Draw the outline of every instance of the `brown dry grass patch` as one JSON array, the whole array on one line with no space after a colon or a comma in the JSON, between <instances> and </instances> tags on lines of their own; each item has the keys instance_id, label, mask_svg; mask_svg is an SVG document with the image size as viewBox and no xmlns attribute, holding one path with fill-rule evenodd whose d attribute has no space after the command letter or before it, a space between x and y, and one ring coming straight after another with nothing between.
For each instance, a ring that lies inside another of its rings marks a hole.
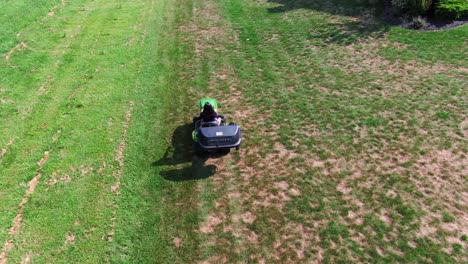
<instances>
[{"instance_id":1,"label":"brown dry grass patch","mask_svg":"<svg viewBox=\"0 0 468 264\"><path fill-rule=\"evenodd\" d=\"M458 239L463 235L468 234L468 190L466 186L466 182L468 173L468 160L464 153L456 154L449 150L434 150L425 155L420 157L415 164L414 169L415 175L412 179L424 197L424 201L432 201L431 203L423 202L421 205L426 212L425 216L422 219L422 226L418 236L429 237L436 241L440 239L437 232L443 230L452 234L448 239L456 239L461 245L465 245ZM453 223L444 223L440 225L430 224L441 220L443 211L455 217Z\"/></svg>"},{"instance_id":2,"label":"brown dry grass patch","mask_svg":"<svg viewBox=\"0 0 468 264\"><path fill-rule=\"evenodd\" d=\"M403 133L389 141L383 127L370 128L363 125L356 125L351 140L359 149L345 158L341 152L355 146L342 144L335 147L332 134L336 132L331 124L324 128L312 121L296 127L290 126L297 138L285 140L280 137L280 129L289 126L288 120L273 123L274 109L248 103L247 90L237 76L237 72L228 59L219 61L212 57L229 57L226 48L228 42L232 46L240 45L238 34L220 15L215 3L208 2L201 6L195 6L193 23L179 28L183 33L192 34L195 54L191 65L207 63L214 66L207 81L208 85L206 96L218 98L227 117L240 124L244 132L244 143L239 153L206 162L218 167L217 173L212 177L216 194L223 194L215 201L216 213L209 212L207 218L200 228L201 232L209 237L210 244L217 240L219 248L229 248L234 244L241 250L249 250L253 262L269 262L265 259L292 263L315 260L320 263L329 249L342 250L345 243L343 238L331 242L329 248L322 248L320 232L327 228L328 219L332 218L350 230L349 240L356 242L364 251L373 246L380 256L404 254L395 246L371 245L366 237L376 235L367 222L367 218L383 223L390 230L383 240L392 243L399 235L400 222L393 220L396 209L375 204L381 197L395 199L401 196L404 205L427 214L422 218L421 229L425 229L424 237L434 236L441 230L454 233L447 240L461 242L455 239L466 232L466 178L460 175L467 175L466 169L462 169L460 164L467 163L465 156L450 157L446 160L433 157L433 153L428 154L435 165L447 167L439 170L426 165L418 165L420 156L407 150L406 146L415 145L416 138ZM414 93L413 86L430 77L452 71L457 75L467 74L467 67L452 67L441 63L425 64L418 61L390 61L378 53L381 48L386 46L402 50L409 48L401 43L393 43L385 37L377 40L371 38L348 46L330 45L337 56L319 58L324 66L331 66L342 69L351 75L380 76L371 84L385 88L377 91L363 87L353 91L338 91L321 84L298 83L308 75L311 83L315 75L309 64L305 69L305 73L284 73L283 79L297 80L298 84L305 86L304 91L318 89L323 96L330 95L339 98L346 96L355 96L370 100L377 97L389 97ZM438 190L430 197L435 199L439 193L448 193L441 201L449 203L449 213L458 220L432 228L433 219L441 220L441 214L430 213L438 206L424 204L424 200L402 190L402 185L387 186L382 177L389 174L404 179L412 175L413 186L424 186L423 182L435 181L432 185L425 185L427 190ZM306 200L310 194L307 184L314 184L323 188L332 187L323 192L331 197L322 197L324 204L340 203L340 207L349 209L338 213L329 207L318 213L320 202ZM271 97L275 108L275 99L299 92L297 85L288 85L280 90L259 91L258 98ZM289 211L291 203L298 200L308 204L315 212L301 215L306 220L291 220ZM409 126L406 118L394 118L393 111L381 111L382 118L392 118L387 127ZM265 231L252 230L259 223L275 234L274 244L267 240ZM307 56L320 55L320 46L304 47ZM304 54L288 57L289 67L293 68ZM280 43L282 35L273 33L267 42L275 44ZM316 139L314 147L304 146L299 138ZM223 89L229 89L230 96L224 98L218 94ZM467 125L466 120L459 126L466 138ZM233 237L229 243L222 239L226 233ZM322 220L316 221L311 217L315 214L321 214ZM457 164L457 170L447 165L448 160ZM435 171L436 176L426 177L426 171ZM424 122L429 118L426 113L419 118ZM440 183L443 174L453 172ZM271 251L271 257L258 252ZM325 157L317 155L318 150L326 153ZM347 256L353 260L352 252L347 251ZM266 69L258 68L259 76ZM453 183L446 182L452 177L456 179ZM195 95L198 88L190 87ZM260 117L252 123L252 116ZM410 247L415 246L415 242L409 241ZM215 257L208 262L219 260ZM304 177L311 182L303 182Z\"/></svg>"}]
</instances>

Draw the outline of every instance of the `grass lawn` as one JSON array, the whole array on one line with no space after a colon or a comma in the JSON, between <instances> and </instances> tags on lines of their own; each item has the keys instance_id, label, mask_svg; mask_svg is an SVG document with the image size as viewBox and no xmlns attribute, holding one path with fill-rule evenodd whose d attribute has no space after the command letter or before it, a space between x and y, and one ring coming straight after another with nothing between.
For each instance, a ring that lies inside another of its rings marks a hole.
<instances>
[{"instance_id":1,"label":"grass lawn","mask_svg":"<svg viewBox=\"0 0 468 264\"><path fill-rule=\"evenodd\" d=\"M467 263L468 208L467 169L467 53L468 29L467 25L447 31L416 32L385 25L361 1L283 0L255 1L251 0L69 1L0 1L0 258L0 263L81 263L120 262L129 263L338 263L370 262ZM191 117L197 113L198 99L208 96L217 98L222 113L242 127L244 135L242 148L227 155L194 156L191 147Z\"/></svg>"}]
</instances>

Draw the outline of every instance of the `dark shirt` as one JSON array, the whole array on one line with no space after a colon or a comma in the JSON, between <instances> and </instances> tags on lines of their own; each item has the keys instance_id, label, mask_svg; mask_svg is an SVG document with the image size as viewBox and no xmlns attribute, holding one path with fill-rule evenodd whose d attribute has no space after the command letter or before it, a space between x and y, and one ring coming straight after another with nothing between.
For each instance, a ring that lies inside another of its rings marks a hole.
<instances>
[{"instance_id":1,"label":"dark shirt","mask_svg":"<svg viewBox=\"0 0 468 264\"><path fill-rule=\"evenodd\" d=\"M207 116L202 112L201 111L199 118L198 116L198 120L203 120L203 122L209 122L216 121L218 117L218 114L215 112L213 117L211 118Z\"/></svg>"}]
</instances>

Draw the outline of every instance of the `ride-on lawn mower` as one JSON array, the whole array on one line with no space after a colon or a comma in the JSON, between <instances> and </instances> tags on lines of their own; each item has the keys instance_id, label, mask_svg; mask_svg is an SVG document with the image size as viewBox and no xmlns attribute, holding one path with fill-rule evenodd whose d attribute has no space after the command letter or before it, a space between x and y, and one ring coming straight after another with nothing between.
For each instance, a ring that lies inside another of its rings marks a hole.
<instances>
[{"instance_id":1,"label":"ride-on lawn mower","mask_svg":"<svg viewBox=\"0 0 468 264\"><path fill-rule=\"evenodd\" d=\"M239 149L242 140L241 137L241 129L237 124L232 122L227 125L224 115L218 115L221 119L221 125L218 121L206 122L202 122L201 120L197 120L197 117L193 117L194 132L192 133L194 153L198 155L207 152L214 152L218 151L224 154L229 153L231 148ZM211 98L202 98L199 104L200 110L201 112L206 102L207 103L211 104L217 113L217 102Z\"/></svg>"}]
</instances>

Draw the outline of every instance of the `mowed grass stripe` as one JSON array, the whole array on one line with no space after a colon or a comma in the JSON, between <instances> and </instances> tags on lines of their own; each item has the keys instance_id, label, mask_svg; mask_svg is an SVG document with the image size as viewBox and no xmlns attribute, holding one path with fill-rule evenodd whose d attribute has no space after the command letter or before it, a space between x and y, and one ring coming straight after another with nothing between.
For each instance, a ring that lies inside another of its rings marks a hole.
<instances>
[{"instance_id":1,"label":"mowed grass stripe","mask_svg":"<svg viewBox=\"0 0 468 264\"><path fill-rule=\"evenodd\" d=\"M181 254L181 252L194 252L197 246L197 237L193 230L198 222L198 210L197 205L199 197L196 181L183 181L187 172L192 177L190 152L181 152L191 138L185 138L185 134L189 135L185 125L192 101L187 96L186 81L180 78L187 55L185 50L186 44L179 40L177 28L179 23L186 23L191 12L191 1L154 1L152 7L148 6L153 14L147 22L145 44L142 54L145 58L138 84L140 92L135 101L137 106L133 113L132 130L129 131L124 172L122 180L119 208L124 209L118 211L113 262L151 262L155 260L159 262L190 262L195 257L190 254ZM170 160L164 160L165 150L170 150L172 145L177 150L173 153L176 164ZM163 176L182 180L176 181L166 180ZM177 248L173 243L181 240L181 247ZM163 166L157 165L161 159Z\"/></svg>"},{"instance_id":2,"label":"mowed grass stripe","mask_svg":"<svg viewBox=\"0 0 468 264\"><path fill-rule=\"evenodd\" d=\"M115 181L113 186L111 186L111 190L115 195L118 198L120 194L121 178L122 178L124 163L124 157L127 137L129 125L131 120L132 113L135 103L131 100L129 108L125 116L125 121L123 125L123 129L121 135L121 140L117 150L115 156L114 160L117 161L118 165L116 170L113 174ZM115 200L113 206L112 217L110 221L110 228L107 239L109 242L113 242L115 233L116 220L116 216L118 208L117 198Z\"/></svg>"},{"instance_id":3,"label":"mowed grass stripe","mask_svg":"<svg viewBox=\"0 0 468 264\"><path fill-rule=\"evenodd\" d=\"M41 0L32 2L19 0L21 1L2 1L0 4L0 12L2 15L0 18L0 30L2 33L0 36L0 54L4 56L14 47L18 44L18 38L21 34L22 31L27 30L27 28L44 18L53 8L62 3L59 1Z\"/></svg>"},{"instance_id":4,"label":"mowed grass stripe","mask_svg":"<svg viewBox=\"0 0 468 264\"><path fill-rule=\"evenodd\" d=\"M139 58L133 55L140 48L137 44L132 47L126 44L130 37L139 34L132 32L142 19L139 13L144 11L144 3L131 3L124 5L119 3L83 2L79 5L64 9L63 14L75 19L68 20L69 27L59 29L73 34L64 50L55 50L52 54L61 54L60 63L49 66L51 71L56 72L47 100L41 100L32 115L29 126L36 132L27 134L17 146L18 150L28 148L32 153L35 148L31 148L32 142L37 144L37 149L51 145L51 157L44 170L42 181L24 212L25 227L15 241L16 251L11 252L11 260L15 261L27 257L45 260L58 253L71 250L71 254L61 254L63 260L78 259L85 261L101 259L109 247L101 239L110 228L111 213L109 206L112 202L111 186L114 182L112 175L115 167L114 154L119 144L121 129L117 124L124 120L128 105L128 101L134 91ZM11 159L6 165L10 172L21 166L28 156ZM61 137L55 142L50 142L51 134L61 131ZM84 247L81 252L94 251L99 253L88 255L73 251L77 248ZM70 95L75 89L78 81L81 89L69 100ZM41 134L49 134L49 140L41 140ZM43 125L43 129L34 129L39 125ZM83 17L76 13L87 13ZM15 175L9 174L11 179L15 179Z\"/></svg>"},{"instance_id":5,"label":"mowed grass stripe","mask_svg":"<svg viewBox=\"0 0 468 264\"><path fill-rule=\"evenodd\" d=\"M68 89L68 85L61 83L54 85L54 80L61 79L56 77L59 68L69 45L73 40L73 36L66 36L65 31L77 32L80 27L80 23L74 23L70 20L64 21L67 16L65 11L65 14L49 16L47 15L37 19L19 32L16 35L19 43L27 43L24 47L12 53L10 59L0 65L1 74L9 77L0 79L0 87L2 87L2 94L9 102L1 105L2 109L0 113L2 117L4 127L8 127L1 136L1 140L10 135L19 136L27 129L24 127L32 123L23 121L31 116L31 112L36 111L36 104L47 99L51 96L60 96L62 92L50 92L56 89ZM83 8L83 2L74 2L75 6L70 4L66 7L70 9L78 8ZM59 9L55 9L58 14ZM70 30L66 28L74 28Z\"/></svg>"},{"instance_id":6,"label":"mowed grass stripe","mask_svg":"<svg viewBox=\"0 0 468 264\"><path fill-rule=\"evenodd\" d=\"M16 121L18 112L21 112L24 118L31 110L33 103L30 102L38 96L36 92L45 83L46 77L37 73L37 69L26 63L22 63L18 66L14 61L12 65L10 60L14 53L20 53L32 48L26 43L27 35L27 30L36 31L39 25L49 18L46 13L56 1L35 1L33 4L26 1L16 1L1 9L1 13L2 37L7 38L12 41L4 39L0 42L2 46L6 45L2 51L2 59L0 65L0 97L6 102L0 105L0 112L3 122L2 126L13 128L21 122ZM10 135L17 135L16 131L5 130L0 136L0 142ZM28 12L24 12L24 7L27 6ZM38 48L32 43L33 48Z\"/></svg>"},{"instance_id":7,"label":"mowed grass stripe","mask_svg":"<svg viewBox=\"0 0 468 264\"><path fill-rule=\"evenodd\" d=\"M1 226L10 225L11 211L14 207L9 202L18 203L14 201L19 199L22 187L16 184L23 182L28 182L33 175L35 170L35 162L43 152L49 149L47 145L49 143L53 133L57 130L58 125L50 124L53 119L62 122L56 118L61 118L61 114L58 113L61 102L66 96L67 85L63 85L53 86L59 90L44 98L37 98L35 92L38 90L39 84L31 89L33 96L30 102L27 97L21 102L21 93L18 93L18 105L24 104L25 108L31 112L27 113L28 120L24 121L20 113L9 117L14 120L11 123L5 122L5 126L6 134L12 133L18 137L20 143L12 147L11 156L5 157L2 163L2 173L0 177L2 180L2 187L9 191L1 204L3 212ZM22 69L23 65L27 69L40 68L50 72L55 72L55 65L39 64L31 64L28 60L37 56L33 51L25 54L17 54L19 57L18 69ZM17 75L11 75L14 79L19 77L22 73L17 73ZM16 85L8 89L16 92ZM43 102L36 107L36 102ZM28 75L22 77L28 80ZM43 52L37 52L40 56ZM74 27L79 27L79 25L74 25ZM17 193L13 192L16 188Z\"/></svg>"}]
</instances>

